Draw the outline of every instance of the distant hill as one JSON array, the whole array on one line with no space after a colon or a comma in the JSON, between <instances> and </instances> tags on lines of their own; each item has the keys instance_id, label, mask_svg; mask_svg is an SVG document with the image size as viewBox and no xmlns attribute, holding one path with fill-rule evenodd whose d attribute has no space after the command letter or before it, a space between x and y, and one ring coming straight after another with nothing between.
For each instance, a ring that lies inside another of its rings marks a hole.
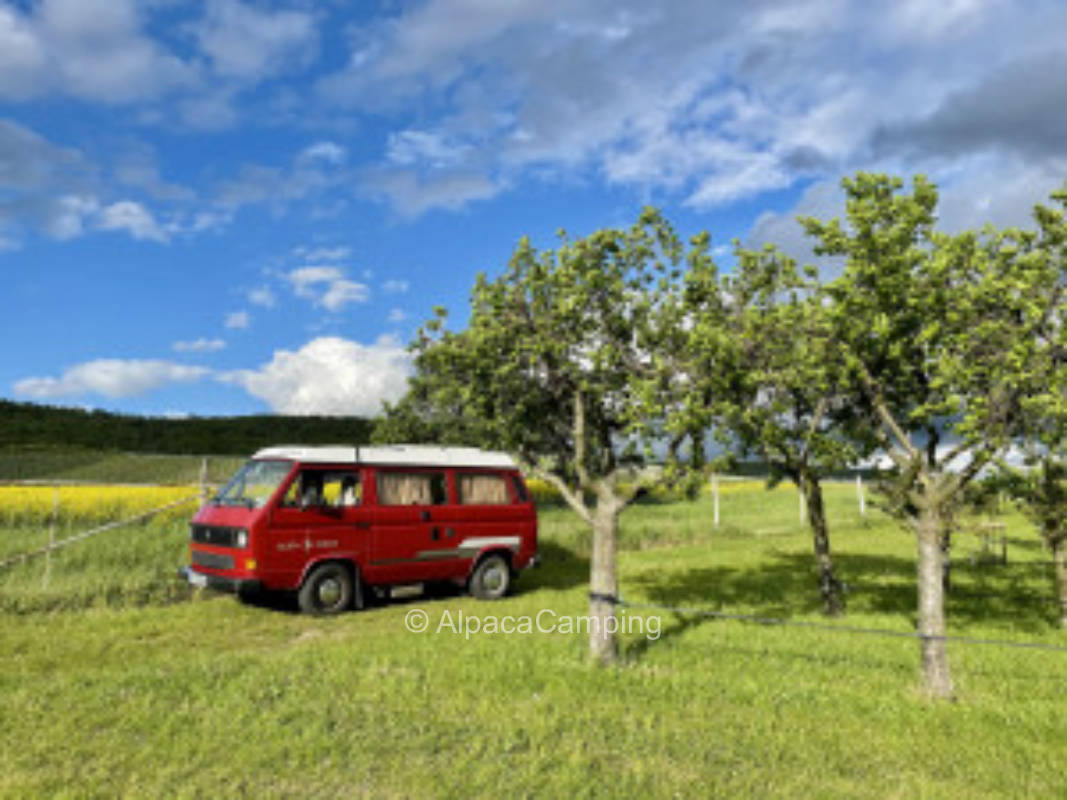
<instances>
[{"instance_id":1,"label":"distant hill","mask_svg":"<svg viewBox=\"0 0 1067 800\"><path fill-rule=\"evenodd\" d=\"M0 400L0 447L7 450L33 448L71 448L163 454L205 454L245 456L262 447L282 443L319 444L363 444L369 442L373 421L358 417L288 416L264 415L221 417L157 418L49 406Z\"/></svg>"}]
</instances>

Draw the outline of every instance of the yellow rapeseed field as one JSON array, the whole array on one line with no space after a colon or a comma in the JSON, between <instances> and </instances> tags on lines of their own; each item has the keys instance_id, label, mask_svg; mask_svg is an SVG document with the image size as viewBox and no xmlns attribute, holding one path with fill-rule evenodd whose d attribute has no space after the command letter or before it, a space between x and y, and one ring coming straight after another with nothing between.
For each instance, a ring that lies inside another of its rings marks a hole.
<instances>
[{"instance_id":1,"label":"yellow rapeseed field","mask_svg":"<svg viewBox=\"0 0 1067 800\"><path fill-rule=\"evenodd\" d=\"M126 486L104 485L54 486L0 486L0 525L25 525L48 524L54 515L59 522L84 521L108 521L136 515L199 494L196 486ZM171 510L171 514L190 515L196 506L195 500Z\"/></svg>"}]
</instances>

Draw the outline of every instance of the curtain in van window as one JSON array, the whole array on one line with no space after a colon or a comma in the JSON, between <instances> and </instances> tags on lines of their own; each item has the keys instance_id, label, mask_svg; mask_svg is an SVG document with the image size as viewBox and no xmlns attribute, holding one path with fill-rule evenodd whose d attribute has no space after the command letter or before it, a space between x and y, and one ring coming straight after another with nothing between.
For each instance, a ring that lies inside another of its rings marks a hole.
<instances>
[{"instance_id":1,"label":"curtain in van window","mask_svg":"<svg viewBox=\"0 0 1067 800\"><path fill-rule=\"evenodd\" d=\"M510 500L504 479L500 476L488 475L459 475L460 500L461 504L472 504L495 505L508 504Z\"/></svg>"},{"instance_id":2,"label":"curtain in van window","mask_svg":"<svg viewBox=\"0 0 1067 800\"><path fill-rule=\"evenodd\" d=\"M378 477L378 500L381 505L433 505L430 474L412 474L380 473Z\"/></svg>"}]
</instances>

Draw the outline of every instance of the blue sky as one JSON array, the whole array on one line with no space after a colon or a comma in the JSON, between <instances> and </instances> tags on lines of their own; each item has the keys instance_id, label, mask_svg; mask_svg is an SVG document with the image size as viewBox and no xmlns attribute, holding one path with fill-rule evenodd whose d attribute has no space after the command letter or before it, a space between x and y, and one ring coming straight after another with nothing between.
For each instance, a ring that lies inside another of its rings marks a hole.
<instances>
[{"instance_id":1,"label":"blue sky","mask_svg":"<svg viewBox=\"0 0 1067 800\"><path fill-rule=\"evenodd\" d=\"M886 5L830 0L640 3L629 0L433 0L373 3L215 0L0 0L0 397L148 414L373 413L402 392L409 365L403 347L434 304L446 305L461 323L474 275L501 271L520 235L550 248L560 227L576 235L633 221L643 203L658 205L685 235L708 229L716 244L774 242L803 257L805 248L795 216L839 214L841 176L860 169L929 174L942 186L942 225L1027 224L1029 211L1067 176L1067 4L1037 0L902 0Z\"/></svg>"}]
</instances>

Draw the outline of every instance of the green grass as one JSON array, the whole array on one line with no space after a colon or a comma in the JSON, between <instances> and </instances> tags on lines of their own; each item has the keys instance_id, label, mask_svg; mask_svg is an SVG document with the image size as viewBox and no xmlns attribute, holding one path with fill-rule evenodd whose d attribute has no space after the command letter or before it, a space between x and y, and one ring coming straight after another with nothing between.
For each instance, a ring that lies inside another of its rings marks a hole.
<instances>
[{"instance_id":1,"label":"green grass","mask_svg":"<svg viewBox=\"0 0 1067 800\"><path fill-rule=\"evenodd\" d=\"M20 448L0 448L0 481L43 480L82 481L102 483L193 484L199 481L204 458L200 456L130 453L72 447ZM209 456L207 460L207 479L209 483L219 484L227 480L246 459L242 457L222 456Z\"/></svg>"},{"instance_id":2,"label":"green grass","mask_svg":"<svg viewBox=\"0 0 1067 800\"><path fill-rule=\"evenodd\" d=\"M959 700L950 704L930 703L917 688L917 645L911 640L790 627L768 627L663 612L661 637L625 636L623 667L604 670L586 664L584 635L471 635L432 632L445 615L581 615L586 610L588 536L567 511L542 513L543 568L522 575L517 594L494 604L465 598L415 599L327 620L298 616L285 604L247 607L228 597L132 599L133 606L99 603L90 609L0 615L0 794L8 796L115 796L626 797L640 795L709 797L1067 797L1062 755L1067 729L1067 653L949 643ZM622 593L633 602L694 606L802 620L820 621L807 533L798 523L795 493L780 491L723 498L721 527L712 527L708 502L638 506L623 515ZM949 612L952 634L1067 645L1067 636L1054 627L1051 580L1036 536L1019 517L1006 517L1010 559L1007 567L970 561L978 539L961 532ZM830 487L829 510L837 562L851 589L844 624L907 631L913 629L914 567L912 537L875 513L859 518L851 486ZM75 572L54 559L52 581L81 572L107 584L105 563L133 565L161 577L180 556L184 529L148 526L143 531L107 533L89 543ZM0 578L0 596L23 597L42 576L43 564ZM403 618L416 607L429 613L431 633L408 633Z\"/></svg>"}]
</instances>

